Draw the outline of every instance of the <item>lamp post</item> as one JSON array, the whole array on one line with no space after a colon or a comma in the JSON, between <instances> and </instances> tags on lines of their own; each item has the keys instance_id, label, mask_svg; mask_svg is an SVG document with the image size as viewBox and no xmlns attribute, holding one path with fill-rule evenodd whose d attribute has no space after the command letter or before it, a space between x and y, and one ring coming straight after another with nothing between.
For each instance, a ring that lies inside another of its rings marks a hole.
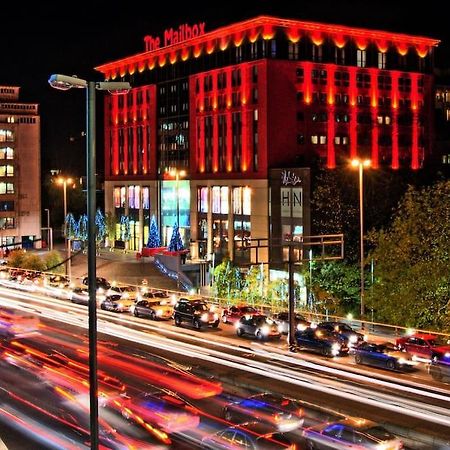
<instances>
[{"instance_id":1,"label":"lamp post","mask_svg":"<svg viewBox=\"0 0 450 450\"><path fill-rule=\"evenodd\" d=\"M106 90L117 93L126 93L130 88L130 84L126 82L100 82L88 81L72 76L53 74L48 80L50 85L56 89L65 90L73 88L81 88L86 89L86 98L87 148L87 205L88 227L88 279L89 301L88 315L89 367L90 426L90 447L94 450L99 450L98 399L97 358L97 323L96 300L96 247L95 224L96 202L96 152L95 121L95 90Z\"/></svg>"},{"instance_id":2,"label":"lamp post","mask_svg":"<svg viewBox=\"0 0 450 450\"><path fill-rule=\"evenodd\" d=\"M67 216L67 184L72 184L72 178L59 177L56 181L63 186L63 188L64 222L65 223ZM67 250L66 275L71 279L71 249L70 238L65 232L65 246Z\"/></svg>"},{"instance_id":3,"label":"lamp post","mask_svg":"<svg viewBox=\"0 0 450 450\"><path fill-rule=\"evenodd\" d=\"M364 168L369 168L371 165L371 160L368 159L364 160L356 159L351 160L351 165L359 170L359 202L360 224L360 311L361 319L363 318L365 313L364 294L364 244L363 217L363 172Z\"/></svg>"},{"instance_id":4,"label":"lamp post","mask_svg":"<svg viewBox=\"0 0 450 450\"><path fill-rule=\"evenodd\" d=\"M175 168L169 172L172 177L175 177L176 183L176 218L178 227L180 227L179 203L179 179L185 177L186 175L186 171Z\"/></svg>"}]
</instances>

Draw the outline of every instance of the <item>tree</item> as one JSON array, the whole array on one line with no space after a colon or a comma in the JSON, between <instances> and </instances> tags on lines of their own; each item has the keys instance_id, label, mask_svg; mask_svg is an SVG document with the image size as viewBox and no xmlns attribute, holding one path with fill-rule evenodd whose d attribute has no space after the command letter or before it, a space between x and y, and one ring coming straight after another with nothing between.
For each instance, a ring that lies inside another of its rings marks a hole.
<instances>
[{"instance_id":1,"label":"tree","mask_svg":"<svg viewBox=\"0 0 450 450\"><path fill-rule=\"evenodd\" d=\"M65 219L65 228L64 230L66 238L72 240L76 238L77 237L79 228L72 213L68 213Z\"/></svg>"},{"instance_id":2,"label":"tree","mask_svg":"<svg viewBox=\"0 0 450 450\"><path fill-rule=\"evenodd\" d=\"M129 241L131 237L129 216L122 215L120 219L120 236L122 241L127 242Z\"/></svg>"},{"instance_id":3,"label":"tree","mask_svg":"<svg viewBox=\"0 0 450 450\"><path fill-rule=\"evenodd\" d=\"M179 230L178 224L176 223L175 223L172 234L170 242L168 248L168 250L172 252L177 251L183 250L184 246Z\"/></svg>"},{"instance_id":4,"label":"tree","mask_svg":"<svg viewBox=\"0 0 450 450\"><path fill-rule=\"evenodd\" d=\"M96 233L96 239L97 245L101 243L105 238L106 234L106 227L105 218L100 209L97 209L95 217Z\"/></svg>"},{"instance_id":5,"label":"tree","mask_svg":"<svg viewBox=\"0 0 450 450\"><path fill-rule=\"evenodd\" d=\"M86 241L88 238L88 219L86 214L82 214L79 219L78 226L78 232L76 238L82 241Z\"/></svg>"},{"instance_id":6,"label":"tree","mask_svg":"<svg viewBox=\"0 0 450 450\"><path fill-rule=\"evenodd\" d=\"M441 181L432 186L417 190L411 187L407 191L400 204L390 227L371 234L370 238L374 248L370 255L375 261L375 281L372 294L367 296L367 304L375 309L377 319L400 325L450 330L450 207L450 181Z\"/></svg>"},{"instance_id":7,"label":"tree","mask_svg":"<svg viewBox=\"0 0 450 450\"><path fill-rule=\"evenodd\" d=\"M151 218L151 219L149 235L147 245L148 248L155 248L160 247L160 237L158 227L155 216L153 214Z\"/></svg>"},{"instance_id":8,"label":"tree","mask_svg":"<svg viewBox=\"0 0 450 450\"><path fill-rule=\"evenodd\" d=\"M114 245L114 241L116 236L116 229L117 221L116 216L109 212L107 212L105 218L106 233L109 243L111 247Z\"/></svg>"},{"instance_id":9,"label":"tree","mask_svg":"<svg viewBox=\"0 0 450 450\"><path fill-rule=\"evenodd\" d=\"M232 298L241 298L242 294L241 290L242 286L242 279L239 268L232 264L229 259L224 259L221 264L217 265L214 270L214 284L213 289L216 296L218 297L231 299Z\"/></svg>"}]
</instances>

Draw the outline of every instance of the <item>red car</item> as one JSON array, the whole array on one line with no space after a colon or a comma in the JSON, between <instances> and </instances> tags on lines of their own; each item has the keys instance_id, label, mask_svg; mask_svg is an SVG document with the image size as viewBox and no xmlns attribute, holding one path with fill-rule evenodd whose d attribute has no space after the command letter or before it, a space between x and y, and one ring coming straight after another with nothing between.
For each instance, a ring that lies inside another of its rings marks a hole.
<instances>
[{"instance_id":1,"label":"red car","mask_svg":"<svg viewBox=\"0 0 450 450\"><path fill-rule=\"evenodd\" d=\"M258 310L251 306L245 305L241 305L239 306L232 306L228 309L225 309L222 314L222 322L225 323L234 324L240 320L244 315L250 315L259 314Z\"/></svg>"},{"instance_id":2,"label":"red car","mask_svg":"<svg viewBox=\"0 0 450 450\"><path fill-rule=\"evenodd\" d=\"M444 341L441 340L438 336L431 334L422 334L419 333L396 339L396 345L399 349L404 350L416 357L417 359L421 359L429 361L434 358L438 358L450 353L450 345Z\"/></svg>"}]
</instances>

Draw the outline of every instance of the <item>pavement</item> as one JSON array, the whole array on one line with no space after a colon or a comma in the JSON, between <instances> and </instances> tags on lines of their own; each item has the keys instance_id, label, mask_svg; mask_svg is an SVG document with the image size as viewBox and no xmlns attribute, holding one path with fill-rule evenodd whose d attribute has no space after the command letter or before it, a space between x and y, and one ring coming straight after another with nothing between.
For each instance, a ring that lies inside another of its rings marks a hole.
<instances>
[{"instance_id":1,"label":"pavement","mask_svg":"<svg viewBox=\"0 0 450 450\"><path fill-rule=\"evenodd\" d=\"M151 258L136 258L136 252L117 250L101 249L97 255L96 260L96 264L97 276L106 278L109 281L116 281L122 283L134 285L141 285L144 280L149 287L161 289L177 290L177 285L176 281L161 273L154 265ZM87 275L87 254L80 252L72 256L71 271L72 278L81 278ZM67 256L63 245L55 247L63 257ZM38 252L42 255L45 251Z\"/></svg>"}]
</instances>

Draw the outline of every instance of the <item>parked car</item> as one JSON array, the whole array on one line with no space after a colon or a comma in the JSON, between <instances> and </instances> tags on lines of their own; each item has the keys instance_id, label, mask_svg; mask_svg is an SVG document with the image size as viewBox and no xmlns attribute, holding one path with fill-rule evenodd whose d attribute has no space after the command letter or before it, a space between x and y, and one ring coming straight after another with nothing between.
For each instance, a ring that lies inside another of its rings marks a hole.
<instances>
[{"instance_id":1,"label":"parked car","mask_svg":"<svg viewBox=\"0 0 450 450\"><path fill-rule=\"evenodd\" d=\"M105 291L106 291L111 288L111 284L103 277L96 277L96 287L98 291L98 289L102 289ZM88 286L89 280L89 278L88 277L84 277L82 281L82 283L84 286Z\"/></svg>"},{"instance_id":2,"label":"parked car","mask_svg":"<svg viewBox=\"0 0 450 450\"><path fill-rule=\"evenodd\" d=\"M442 381L445 379L450 379L450 353L447 353L442 356L439 356L432 359L428 369L430 374L434 380L438 381Z\"/></svg>"},{"instance_id":3,"label":"parked car","mask_svg":"<svg viewBox=\"0 0 450 450\"><path fill-rule=\"evenodd\" d=\"M267 450L296 449L296 447L288 437L282 433L265 424L258 422L248 422L240 425L232 426L205 437L202 440L202 448L214 450L241 450Z\"/></svg>"},{"instance_id":4,"label":"parked car","mask_svg":"<svg viewBox=\"0 0 450 450\"><path fill-rule=\"evenodd\" d=\"M288 407L283 407L277 402L273 402L271 398L259 395L255 395L248 398L241 399L235 402L227 404L223 409L223 415L226 420L230 422L239 423L250 421L257 421L269 425L282 432L292 431L301 427L303 423L303 412L299 413L299 409L293 411Z\"/></svg>"},{"instance_id":5,"label":"parked car","mask_svg":"<svg viewBox=\"0 0 450 450\"><path fill-rule=\"evenodd\" d=\"M77 287L70 292L70 290L68 296L72 303L74 303L81 304L87 306L89 303L89 292L87 288ZM100 305L105 299L106 298L104 294L100 294L97 290L96 298L97 302L97 305Z\"/></svg>"},{"instance_id":6,"label":"parked car","mask_svg":"<svg viewBox=\"0 0 450 450\"><path fill-rule=\"evenodd\" d=\"M254 307L247 305L240 305L238 306L232 306L228 309L224 309L222 315L222 322L225 323L234 324L241 319L244 315L253 314L258 314L258 311Z\"/></svg>"},{"instance_id":7,"label":"parked car","mask_svg":"<svg viewBox=\"0 0 450 450\"><path fill-rule=\"evenodd\" d=\"M130 311L134 316L139 317L146 317L152 320L163 319L169 320L173 317L174 310L170 303L166 303L165 301L160 301L156 299L142 299L144 300L139 300L132 306Z\"/></svg>"},{"instance_id":8,"label":"parked car","mask_svg":"<svg viewBox=\"0 0 450 450\"><path fill-rule=\"evenodd\" d=\"M118 285L113 285L106 291L106 295L108 295L117 294L122 296L122 298L126 298L131 300L134 301L138 298L139 292L137 287L124 285L126 286Z\"/></svg>"},{"instance_id":9,"label":"parked car","mask_svg":"<svg viewBox=\"0 0 450 450\"><path fill-rule=\"evenodd\" d=\"M378 344L365 342L361 342L354 350L356 364L364 364L384 368L391 370L403 370L412 368L413 366L417 364L409 353L400 351L392 343Z\"/></svg>"},{"instance_id":10,"label":"parked car","mask_svg":"<svg viewBox=\"0 0 450 450\"><path fill-rule=\"evenodd\" d=\"M450 354L450 345L437 336L432 334L427 334L417 333L410 336L401 337L396 340L396 345L400 350L404 350L411 354L417 359L426 361L430 361L437 358L438 359L448 353Z\"/></svg>"},{"instance_id":11,"label":"parked car","mask_svg":"<svg viewBox=\"0 0 450 450\"><path fill-rule=\"evenodd\" d=\"M100 307L102 310L106 310L116 312L129 312L134 303L133 300L128 299L123 297L119 294L115 294L111 295L107 295L103 301L101 302Z\"/></svg>"},{"instance_id":12,"label":"parked car","mask_svg":"<svg viewBox=\"0 0 450 450\"><path fill-rule=\"evenodd\" d=\"M334 321L325 321L327 322L322 322L317 325L317 329L322 329L332 333L337 333L346 340L347 345L349 348L355 346L359 342L364 341L364 334L357 332L347 324L342 322Z\"/></svg>"},{"instance_id":13,"label":"parked car","mask_svg":"<svg viewBox=\"0 0 450 450\"><path fill-rule=\"evenodd\" d=\"M69 299L70 287L71 283L69 277L62 275L50 275L44 279L42 291L47 294L58 298Z\"/></svg>"},{"instance_id":14,"label":"parked car","mask_svg":"<svg viewBox=\"0 0 450 450\"><path fill-rule=\"evenodd\" d=\"M289 330L289 312L281 312L274 315L273 318L277 323L282 334L288 334ZM303 317L303 316L299 314L295 314L294 322L295 324L295 329L298 330L304 329L310 326L312 324Z\"/></svg>"},{"instance_id":15,"label":"parked car","mask_svg":"<svg viewBox=\"0 0 450 450\"><path fill-rule=\"evenodd\" d=\"M259 314L255 314L253 315L246 315L240 318L240 320L235 324L236 328L236 333L238 336L242 336L246 334L255 337L260 340L272 338L279 338L282 336L277 323L267 317L267 316Z\"/></svg>"},{"instance_id":16,"label":"parked car","mask_svg":"<svg viewBox=\"0 0 450 450\"><path fill-rule=\"evenodd\" d=\"M324 330L308 328L304 330L298 330L295 335L297 345L301 349L305 349L317 352L325 356L335 356L348 353L349 349L344 339L337 334Z\"/></svg>"},{"instance_id":17,"label":"parked car","mask_svg":"<svg viewBox=\"0 0 450 450\"><path fill-rule=\"evenodd\" d=\"M176 326L180 326L184 321L193 325L196 329L200 329L203 326L210 326L217 328L219 324L219 314L210 311L210 308L207 303L202 300L198 299L193 300L182 298L181 297L174 307L174 320Z\"/></svg>"},{"instance_id":18,"label":"parked car","mask_svg":"<svg viewBox=\"0 0 450 450\"><path fill-rule=\"evenodd\" d=\"M381 449L398 450L403 448L403 444L401 440L389 432L380 425L374 422L363 419L345 419L339 422L325 423L308 428L303 431L303 435L306 439L310 449L318 450L339 449L363 450L370 449L377 450Z\"/></svg>"}]
</instances>

